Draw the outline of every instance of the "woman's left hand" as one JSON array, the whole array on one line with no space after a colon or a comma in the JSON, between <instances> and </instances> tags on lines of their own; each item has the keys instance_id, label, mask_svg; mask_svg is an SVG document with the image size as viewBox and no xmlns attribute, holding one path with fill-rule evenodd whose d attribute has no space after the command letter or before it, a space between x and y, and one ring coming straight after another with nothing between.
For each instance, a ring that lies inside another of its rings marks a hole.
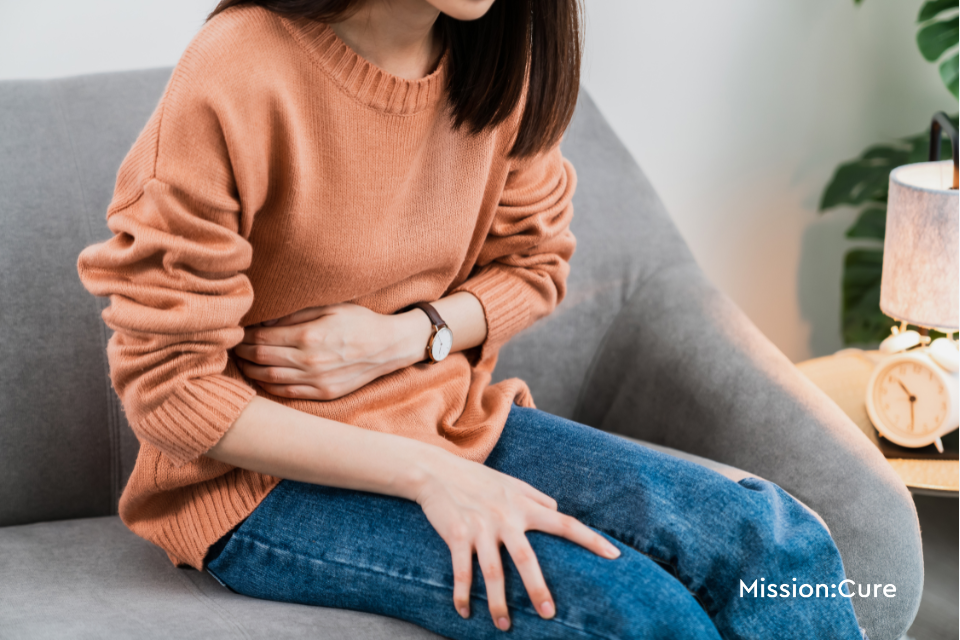
<instances>
[{"instance_id":1,"label":"woman's left hand","mask_svg":"<svg viewBox=\"0 0 960 640\"><path fill-rule=\"evenodd\" d=\"M418 362L425 357L425 349L431 330L430 320L419 310L396 315L382 315L356 304L345 303L305 309L275 321L247 327L243 342L235 347L234 352L240 359L240 368L246 376L273 395L297 399L332 400L348 394L377 378Z\"/></svg>"}]
</instances>

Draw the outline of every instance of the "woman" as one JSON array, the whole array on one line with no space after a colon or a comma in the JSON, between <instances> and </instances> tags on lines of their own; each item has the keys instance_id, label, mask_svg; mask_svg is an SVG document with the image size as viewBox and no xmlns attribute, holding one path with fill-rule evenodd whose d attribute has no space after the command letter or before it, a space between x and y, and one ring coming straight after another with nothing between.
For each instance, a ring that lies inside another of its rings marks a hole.
<instances>
[{"instance_id":1,"label":"woman","mask_svg":"<svg viewBox=\"0 0 960 640\"><path fill-rule=\"evenodd\" d=\"M756 480L734 483L712 472L536 410L522 380L490 384L498 350L510 337L552 311L562 298L574 241L569 229L575 174L557 146L575 106L580 55L577 0L223 0L179 62L160 104L120 169L108 222L116 236L80 255L79 274L91 293L112 298L103 318L116 331L109 345L112 379L142 448L120 504L121 516L133 531L165 549L174 563L207 570L230 589L256 597L369 611L402 618L452 638L487 638L509 629L520 638L715 638L860 637L848 600L768 600L741 596L741 579L838 583L844 577L839 556L827 531L806 509L774 485Z\"/></svg>"}]
</instances>

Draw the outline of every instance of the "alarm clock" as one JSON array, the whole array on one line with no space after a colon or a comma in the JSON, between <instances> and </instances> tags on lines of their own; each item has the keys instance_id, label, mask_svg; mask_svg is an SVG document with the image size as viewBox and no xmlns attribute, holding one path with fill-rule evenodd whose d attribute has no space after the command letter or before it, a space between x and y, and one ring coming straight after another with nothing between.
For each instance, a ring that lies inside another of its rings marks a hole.
<instances>
[{"instance_id":1,"label":"alarm clock","mask_svg":"<svg viewBox=\"0 0 960 640\"><path fill-rule=\"evenodd\" d=\"M868 414L879 434L890 441L903 447L918 448L934 444L939 452L943 452L941 437L958 428L958 409L960 405L960 359L957 342L952 339L941 338L928 345L924 344L928 339L911 330L901 331L894 327L894 333L881 343L880 350L886 355L875 368L867 384L866 406Z\"/></svg>"}]
</instances>

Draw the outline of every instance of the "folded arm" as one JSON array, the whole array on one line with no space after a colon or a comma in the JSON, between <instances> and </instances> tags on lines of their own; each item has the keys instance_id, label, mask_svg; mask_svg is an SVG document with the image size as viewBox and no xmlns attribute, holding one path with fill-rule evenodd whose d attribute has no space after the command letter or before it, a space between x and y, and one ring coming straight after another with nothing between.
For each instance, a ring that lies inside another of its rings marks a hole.
<instances>
[{"instance_id":1,"label":"folded arm","mask_svg":"<svg viewBox=\"0 0 960 640\"><path fill-rule=\"evenodd\" d=\"M314 400L332 400L352 392L377 378L425 360L427 346L433 330L428 315L418 309L392 315L377 313L359 305L347 303L301 310L280 319L246 328L243 342L234 348L244 375L273 396ZM483 309L476 297L467 292L457 292L432 303L453 333L453 351L463 351L483 344L487 330Z\"/></svg>"},{"instance_id":2,"label":"folded arm","mask_svg":"<svg viewBox=\"0 0 960 640\"><path fill-rule=\"evenodd\" d=\"M480 361L493 356L512 336L552 311L564 296L569 259L576 243L569 229L575 178L572 166L563 159L557 146L540 155L513 163L497 209L478 252L472 275L441 300L430 301L451 329L454 337L453 352L481 348L472 354ZM432 328L427 316L420 309L394 315L379 314L354 304L342 304L301 310L278 320L247 328L243 342L234 349L244 374L274 396L302 399L329 400L344 396L379 377L423 361Z\"/></svg>"}]
</instances>

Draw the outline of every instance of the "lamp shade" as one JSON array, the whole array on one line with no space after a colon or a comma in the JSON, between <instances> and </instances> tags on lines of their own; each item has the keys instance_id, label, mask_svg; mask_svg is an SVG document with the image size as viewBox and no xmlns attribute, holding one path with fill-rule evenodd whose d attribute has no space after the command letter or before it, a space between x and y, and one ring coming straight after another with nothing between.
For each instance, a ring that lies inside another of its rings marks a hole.
<instances>
[{"instance_id":1,"label":"lamp shade","mask_svg":"<svg viewBox=\"0 0 960 640\"><path fill-rule=\"evenodd\" d=\"M949 161L904 165L892 171L890 177L880 301L880 309L887 315L910 324L952 332L960 329L960 191L951 188L953 176L953 162Z\"/></svg>"}]
</instances>

